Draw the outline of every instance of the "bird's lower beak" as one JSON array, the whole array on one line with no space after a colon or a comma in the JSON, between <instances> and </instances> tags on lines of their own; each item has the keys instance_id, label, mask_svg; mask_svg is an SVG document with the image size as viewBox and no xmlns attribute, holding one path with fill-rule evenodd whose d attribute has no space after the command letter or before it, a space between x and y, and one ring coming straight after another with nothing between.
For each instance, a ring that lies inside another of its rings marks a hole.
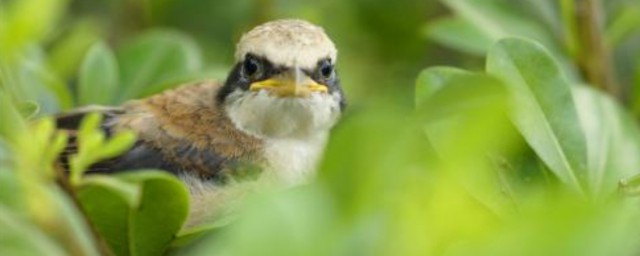
<instances>
[{"instance_id":1,"label":"bird's lower beak","mask_svg":"<svg viewBox=\"0 0 640 256\"><path fill-rule=\"evenodd\" d=\"M328 90L327 86L320 84L316 82L312 79L308 77L303 78L301 81L296 81L296 79L288 77L283 77L279 78L273 78L261 81L255 82L250 85L250 91L258 91L264 89L273 94L282 97L308 97L311 93L316 92L326 93Z\"/></svg>"}]
</instances>

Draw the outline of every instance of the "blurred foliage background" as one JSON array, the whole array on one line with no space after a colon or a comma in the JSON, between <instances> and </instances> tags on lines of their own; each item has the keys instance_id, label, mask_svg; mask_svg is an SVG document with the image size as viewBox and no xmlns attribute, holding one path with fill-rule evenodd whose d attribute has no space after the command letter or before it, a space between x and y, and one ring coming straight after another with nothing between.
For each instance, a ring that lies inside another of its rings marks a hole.
<instances>
[{"instance_id":1,"label":"blurred foliage background","mask_svg":"<svg viewBox=\"0 0 640 256\"><path fill-rule=\"evenodd\" d=\"M640 2L633 0L405 0L299 1L267 0L0 0L0 253L10 255L156 255L160 254L215 255L638 255L638 194L640 162ZM339 48L338 69L350 104L341 124L334 131L316 182L286 191L265 191L251 198L235 221L223 220L185 231L180 229L188 207L187 191L175 178L153 170L117 176L82 176L85 167L127 149L134 137L125 133L107 139L97 128L98 115L84 121L80 139L81 151L74 159L70 181L60 177L53 162L66 143L66 134L55 131L51 115L76 107L94 104L110 105L153 94L198 79L223 79L233 63L235 44L241 34L256 25L275 18L304 18L325 28Z\"/></svg>"}]
</instances>

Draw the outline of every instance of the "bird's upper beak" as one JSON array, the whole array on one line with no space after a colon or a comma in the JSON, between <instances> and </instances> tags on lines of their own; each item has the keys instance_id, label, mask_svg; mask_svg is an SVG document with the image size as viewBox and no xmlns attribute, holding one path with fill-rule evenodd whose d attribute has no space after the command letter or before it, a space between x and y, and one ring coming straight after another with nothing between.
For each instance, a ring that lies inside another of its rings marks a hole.
<instances>
[{"instance_id":1,"label":"bird's upper beak","mask_svg":"<svg viewBox=\"0 0 640 256\"><path fill-rule=\"evenodd\" d=\"M293 69L295 70L285 72L268 79L252 83L250 86L250 91L258 91L264 89L273 94L282 97L308 97L311 93L316 92L326 93L328 90L327 86L316 82L307 75L298 69Z\"/></svg>"}]
</instances>

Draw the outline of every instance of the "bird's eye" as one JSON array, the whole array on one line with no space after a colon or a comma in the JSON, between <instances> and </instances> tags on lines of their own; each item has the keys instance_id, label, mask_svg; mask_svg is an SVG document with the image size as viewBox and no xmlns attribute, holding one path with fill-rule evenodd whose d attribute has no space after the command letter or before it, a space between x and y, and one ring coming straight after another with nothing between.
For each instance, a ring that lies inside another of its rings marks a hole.
<instances>
[{"instance_id":1,"label":"bird's eye","mask_svg":"<svg viewBox=\"0 0 640 256\"><path fill-rule=\"evenodd\" d=\"M331 61L324 61L320 63L319 68L320 73L324 79L329 78L333 75L334 70L334 66L329 62Z\"/></svg>"},{"instance_id":2,"label":"bird's eye","mask_svg":"<svg viewBox=\"0 0 640 256\"><path fill-rule=\"evenodd\" d=\"M245 60L243 64L244 72L247 76L251 77L256 75L260 70L260 64L257 60L253 58L248 56Z\"/></svg>"}]
</instances>

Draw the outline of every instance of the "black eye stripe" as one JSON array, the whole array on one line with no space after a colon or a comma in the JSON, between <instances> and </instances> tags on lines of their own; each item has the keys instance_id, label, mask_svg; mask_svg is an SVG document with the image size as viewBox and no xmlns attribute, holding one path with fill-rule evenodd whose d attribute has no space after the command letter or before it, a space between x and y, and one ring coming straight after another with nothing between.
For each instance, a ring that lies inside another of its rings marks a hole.
<instances>
[{"instance_id":1,"label":"black eye stripe","mask_svg":"<svg viewBox=\"0 0 640 256\"><path fill-rule=\"evenodd\" d=\"M216 95L216 100L217 104L223 104L228 95L237 90L248 91L253 82L269 79L276 75L291 71L291 67L279 65L275 65L264 57L251 54L247 54L243 60L236 63L227 77L224 85ZM341 96L340 105L341 111L346 106L340 84L339 73L331 59L328 58L317 62L316 67L306 68L302 68L301 71L318 83L327 86L329 93L334 94L336 93ZM260 66L260 70L252 76L247 75L245 68L245 59L252 58L258 62ZM332 67L332 71L329 77L322 76L321 66L328 64Z\"/></svg>"}]
</instances>

